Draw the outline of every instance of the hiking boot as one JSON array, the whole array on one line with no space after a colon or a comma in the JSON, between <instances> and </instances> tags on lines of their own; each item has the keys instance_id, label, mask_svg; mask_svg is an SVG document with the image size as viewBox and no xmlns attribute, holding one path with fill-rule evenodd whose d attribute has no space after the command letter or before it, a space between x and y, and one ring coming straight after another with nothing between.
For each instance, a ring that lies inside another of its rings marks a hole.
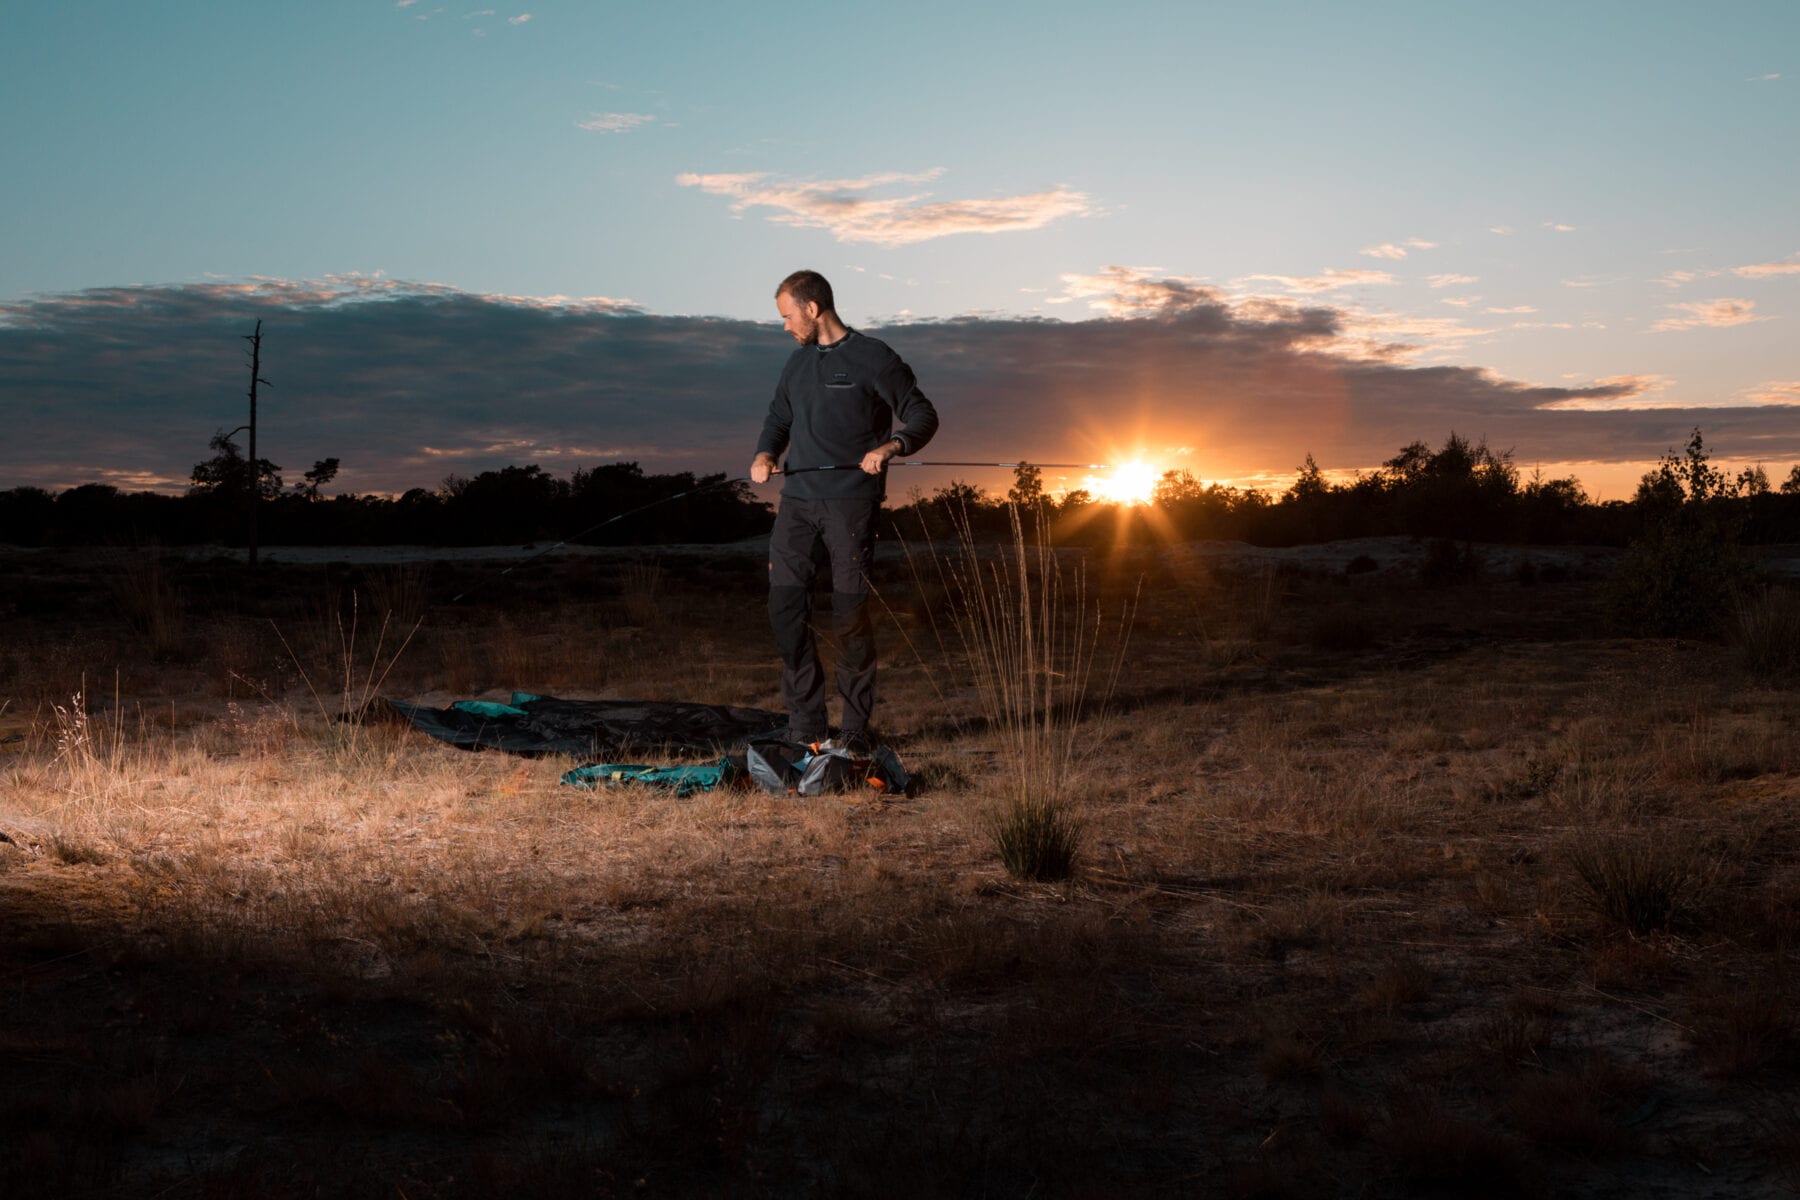
<instances>
[{"instance_id":1,"label":"hiking boot","mask_svg":"<svg viewBox=\"0 0 1800 1200\"><path fill-rule=\"evenodd\" d=\"M834 741L834 745L858 757L867 757L872 754L877 744L877 739L867 730L842 731Z\"/></svg>"}]
</instances>

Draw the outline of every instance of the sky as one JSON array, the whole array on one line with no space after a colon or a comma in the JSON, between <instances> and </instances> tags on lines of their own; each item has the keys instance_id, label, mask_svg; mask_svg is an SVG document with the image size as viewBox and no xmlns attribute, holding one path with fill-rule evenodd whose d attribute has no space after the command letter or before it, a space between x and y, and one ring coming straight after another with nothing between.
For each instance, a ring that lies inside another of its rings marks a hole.
<instances>
[{"instance_id":1,"label":"sky","mask_svg":"<svg viewBox=\"0 0 1800 1200\"><path fill-rule=\"evenodd\" d=\"M1777 483L1800 458L1800 4L1348 2L860 4L533 3L490 9L417 0L275 4L67 2L11 10L0 58L0 382L0 486L183 489L213 434L247 421L245 335L263 323L258 449L295 482L318 458L339 457L338 490L386 493L528 461L557 474L625 459L652 471L743 472L787 354L771 292L797 266L825 272L849 324L882 337L910 362L944 422L925 459L1149 463L1232 485L1285 488L1306 456L1340 479L1454 432L1614 500L1697 426L1722 464L1763 464ZM1003 490L1009 472L966 470L954 475ZM1082 473L1050 470L1052 487L1084 484ZM920 471L891 490L944 480Z\"/></svg>"}]
</instances>

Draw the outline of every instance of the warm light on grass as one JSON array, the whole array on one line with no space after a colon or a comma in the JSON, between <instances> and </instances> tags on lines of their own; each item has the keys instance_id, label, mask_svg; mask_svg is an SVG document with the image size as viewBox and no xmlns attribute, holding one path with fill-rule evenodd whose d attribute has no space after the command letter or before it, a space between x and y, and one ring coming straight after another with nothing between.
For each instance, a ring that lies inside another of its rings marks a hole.
<instances>
[{"instance_id":1,"label":"warm light on grass","mask_svg":"<svg viewBox=\"0 0 1800 1200\"><path fill-rule=\"evenodd\" d=\"M339 722L373 696L667 696L760 707L778 702L769 659L744 628L767 586L757 547L631 549L557 561L468 607L426 607L424 596L463 593L476 568L428 563L388 597L278 561L246 573L168 556L174 652L160 655L135 611L106 589L114 557L0 551L0 1020L10 1032L0 1092L9 1173L42 1195L692 1195L787 1190L845 1195L1044 1190L1090 1195L1335 1194L1652 1193L1693 1162L1682 1128L1734 1130L1712 1153L1736 1179L1779 1178L1800 1147L1796 1095L1793 947L1800 944L1800 694L1777 663L1752 683L1728 644L1619 639L1592 628L1604 577L1526 588L1495 570L1470 589L1424 591L1406 570L1344 573L1348 554L1404 563L1405 541L1331 547L1053 545L1041 510L1018 508L1019 527L952 530L912 546L911 600L884 613L883 724L919 786L889 800L563 788L568 760L458 751L401 724ZM370 610L419 628L403 654ZM880 578L904 595L908 564L889 559Z\"/></svg>"}]
</instances>

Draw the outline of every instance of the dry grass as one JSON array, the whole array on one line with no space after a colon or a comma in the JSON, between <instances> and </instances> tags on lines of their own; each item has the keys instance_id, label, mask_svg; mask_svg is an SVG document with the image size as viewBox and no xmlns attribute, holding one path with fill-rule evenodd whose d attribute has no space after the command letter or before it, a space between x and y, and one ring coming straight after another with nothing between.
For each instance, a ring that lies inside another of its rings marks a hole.
<instances>
[{"instance_id":1,"label":"dry grass","mask_svg":"<svg viewBox=\"0 0 1800 1200\"><path fill-rule=\"evenodd\" d=\"M986 815L1010 787L1014 750L984 710L962 647L939 647L904 603L884 631L884 721L923 787L887 806L719 792L686 799L559 788L564 762L456 752L389 724L341 725L336 712L376 693L445 699L522 690L775 705L773 658L746 649L742 612L761 603L757 572L672 553L618 581L551 561L471 605L430 607L471 580L434 567L359 582L276 568L250 590L213 565L165 568L185 621L160 657L114 605L66 582L103 563L25 564L3 586L16 614L1 659L0 764L0 1111L11 1175L35 1195L1111 1195L1778 1194L1796 1178L1792 1095L1800 1069L1791 964L1800 939L1800 692L1745 688L1727 647L1591 638L1583 585L1499 579L1460 594L1360 576L1350 584L1265 568L1241 572L1100 552L1087 564L1097 597L1111 604L1147 578L1111 711L1071 716L1064 794L1079 796L1083 853L1065 881L1016 881L997 858ZM424 623L402 650L374 611Z\"/></svg>"}]
</instances>

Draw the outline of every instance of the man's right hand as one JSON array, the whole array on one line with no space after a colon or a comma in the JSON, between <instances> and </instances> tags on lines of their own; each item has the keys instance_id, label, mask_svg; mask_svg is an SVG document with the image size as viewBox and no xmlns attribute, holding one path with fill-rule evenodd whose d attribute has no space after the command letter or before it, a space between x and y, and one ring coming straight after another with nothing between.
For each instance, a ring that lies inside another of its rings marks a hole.
<instances>
[{"instance_id":1,"label":"man's right hand","mask_svg":"<svg viewBox=\"0 0 1800 1200\"><path fill-rule=\"evenodd\" d=\"M758 453L754 458L750 467L749 476L752 482L758 484L766 483L770 479L776 468L776 459L772 455L765 453Z\"/></svg>"}]
</instances>

